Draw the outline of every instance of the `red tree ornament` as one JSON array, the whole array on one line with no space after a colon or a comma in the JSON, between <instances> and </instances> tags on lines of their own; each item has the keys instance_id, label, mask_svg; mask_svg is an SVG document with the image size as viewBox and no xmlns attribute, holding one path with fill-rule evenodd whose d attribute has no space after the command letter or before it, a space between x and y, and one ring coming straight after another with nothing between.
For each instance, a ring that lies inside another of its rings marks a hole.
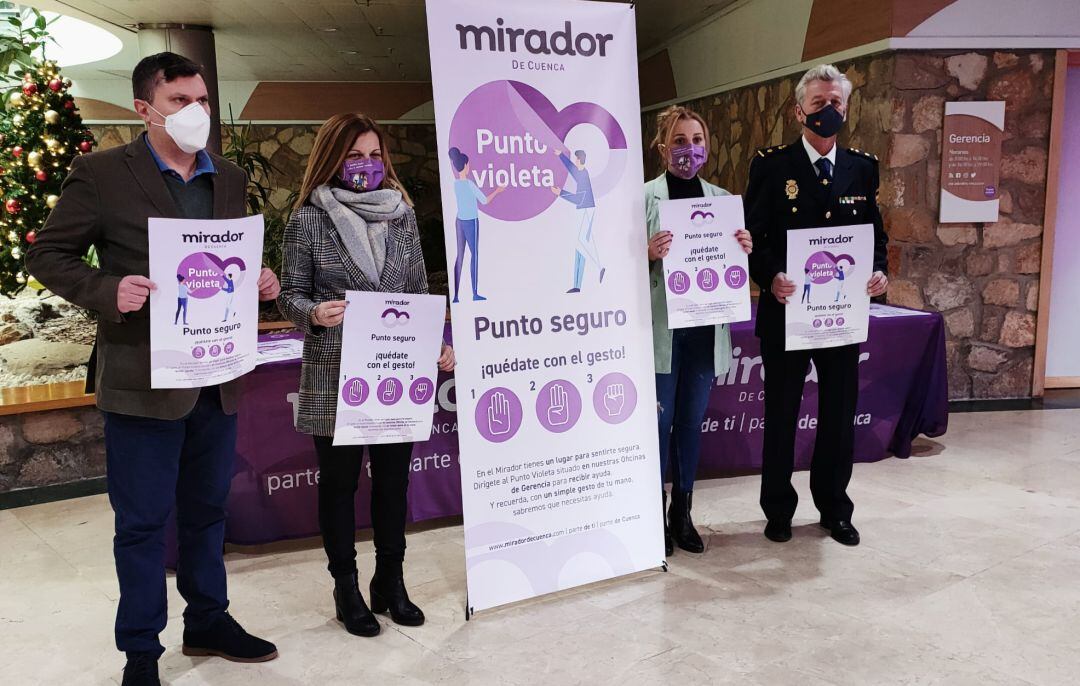
<instances>
[{"instance_id":1,"label":"red tree ornament","mask_svg":"<svg viewBox=\"0 0 1080 686\"><path fill-rule=\"evenodd\" d=\"M26 239L28 243L34 243L36 239L36 233L35 231L31 231L26 234Z\"/></svg>"},{"instance_id":2,"label":"red tree ornament","mask_svg":"<svg viewBox=\"0 0 1080 686\"><path fill-rule=\"evenodd\" d=\"M80 142L78 146L80 151L86 153L91 151L93 146L91 141L85 141Z\"/></svg>"},{"instance_id":3,"label":"red tree ornament","mask_svg":"<svg viewBox=\"0 0 1080 686\"><path fill-rule=\"evenodd\" d=\"M26 83L22 88L23 93L28 96L37 93L38 89L37 85L34 83Z\"/></svg>"},{"instance_id":4,"label":"red tree ornament","mask_svg":"<svg viewBox=\"0 0 1080 686\"><path fill-rule=\"evenodd\" d=\"M17 158L21 157L24 149L20 146L16 145L11 150L12 154Z\"/></svg>"},{"instance_id":5,"label":"red tree ornament","mask_svg":"<svg viewBox=\"0 0 1080 686\"><path fill-rule=\"evenodd\" d=\"M48 174L43 170L38 170L35 174L36 180L40 182L44 182L48 180Z\"/></svg>"},{"instance_id":6,"label":"red tree ornament","mask_svg":"<svg viewBox=\"0 0 1080 686\"><path fill-rule=\"evenodd\" d=\"M53 79L48 82L48 86L51 90L55 92L59 92L63 88L63 84L62 80L58 79Z\"/></svg>"},{"instance_id":7,"label":"red tree ornament","mask_svg":"<svg viewBox=\"0 0 1080 686\"><path fill-rule=\"evenodd\" d=\"M10 199L5 202L5 207L6 211L10 214L16 214L20 212L22 208L20 201L16 199Z\"/></svg>"},{"instance_id":8,"label":"red tree ornament","mask_svg":"<svg viewBox=\"0 0 1080 686\"><path fill-rule=\"evenodd\" d=\"M75 109L76 107L74 100L66 100L63 105L65 109L70 111Z\"/></svg>"}]
</instances>

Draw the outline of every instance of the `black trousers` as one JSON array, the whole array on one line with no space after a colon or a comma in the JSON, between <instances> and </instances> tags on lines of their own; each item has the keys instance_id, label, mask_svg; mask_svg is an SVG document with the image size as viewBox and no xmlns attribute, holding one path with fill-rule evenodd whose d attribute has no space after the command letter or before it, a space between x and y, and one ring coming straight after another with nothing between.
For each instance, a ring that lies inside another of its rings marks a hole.
<instances>
[{"instance_id":1,"label":"black trousers","mask_svg":"<svg viewBox=\"0 0 1080 686\"><path fill-rule=\"evenodd\" d=\"M318 510L320 530L328 560L328 570L335 577L357 573L355 542L356 519L355 502L365 446L333 446L331 437L313 436L320 472L318 491ZM377 571L381 574L400 574L406 548L405 527L407 512L407 494L412 448L412 443L368 445L372 486L371 497L371 514Z\"/></svg>"},{"instance_id":2,"label":"black trousers","mask_svg":"<svg viewBox=\"0 0 1080 686\"><path fill-rule=\"evenodd\" d=\"M791 484L794 461L795 441L804 384L811 359L816 367L819 389L819 406L815 445L812 457L810 484L815 505L825 519L851 520L853 504L846 492L851 477L854 447L854 422L859 386L858 379L859 345L824 349L786 352L781 336L778 341L762 341L762 358L765 374L765 418L762 479L760 504L768 520L784 521L793 519L799 497Z\"/></svg>"}]
</instances>

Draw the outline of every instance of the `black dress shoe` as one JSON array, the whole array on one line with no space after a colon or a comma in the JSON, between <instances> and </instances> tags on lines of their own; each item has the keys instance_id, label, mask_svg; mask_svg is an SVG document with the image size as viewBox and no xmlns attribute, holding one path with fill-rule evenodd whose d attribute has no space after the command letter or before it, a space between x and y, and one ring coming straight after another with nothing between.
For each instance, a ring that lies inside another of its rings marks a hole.
<instances>
[{"instance_id":1,"label":"black dress shoe","mask_svg":"<svg viewBox=\"0 0 1080 686\"><path fill-rule=\"evenodd\" d=\"M704 551L704 544L693 524L691 516L693 493L689 491L684 492L673 488L671 499L671 506L668 512L669 525L674 543L680 548L688 552L699 554Z\"/></svg>"},{"instance_id":2,"label":"black dress shoe","mask_svg":"<svg viewBox=\"0 0 1080 686\"><path fill-rule=\"evenodd\" d=\"M667 491L662 489L662 508L661 513L663 522L665 549L665 557L669 557L673 555L674 547L667 516Z\"/></svg>"},{"instance_id":3,"label":"black dress shoe","mask_svg":"<svg viewBox=\"0 0 1080 686\"><path fill-rule=\"evenodd\" d=\"M425 621L425 616L421 609L409 600L402 573L380 575L377 570L370 583L371 610L376 613L389 612L392 620L399 625L412 626L421 626Z\"/></svg>"},{"instance_id":4,"label":"black dress shoe","mask_svg":"<svg viewBox=\"0 0 1080 686\"><path fill-rule=\"evenodd\" d=\"M197 657L206 656L217 656L233 662L250 663L265 662L276 658L278 654L276 647L272 643L248 634L230 614L224 612L206 630L196 631L184 628L182 653L187 656Z\"/></svg>"},{"instance_id":5,"label":"black dress shoe","mask_svg":"<svg viewBox=\"0 0 1080 686\"><path fill-rule=\"evenodd\" d=\"M127 662L123 673L122 686L160 686L157 657L148 653L128 653Z\"/></svg>"},{"instance_id":6,"label":"black dress shoe","mask_svg":"<svg viewBox=\"0 0 1080 686\"><path fill-rule=\"evenodd\" d=\"M792 537L791 524L790 520L778 521L780 520L771 520L767 522L764 532L764 536L773 542L782 543L790 541Z\"/></svg>"},{"instance_id":7,"label":"black dress shoe","mask_svg":"<svg viewBox=\"0 0 1080 686\"><path fill-rule=\"evenodd\" d=\"M377 619L367 606L360 592L356 572L349 575L335 578L335 587L333 593L337 620L343 623L348 633L359 636L372 637L380 633L381 627Z\"/></svg>"},{"instance_id":8,"label":"black dress shoe","mask_svg":"<svg viewBox=\"0 0 1080 686\"><path fill-rule=\"evenodd\" d=\"M858 532L849 520L828 520L824 518L819 522L820 526L830 531L832 538L843 545L852 546L857 546L860 542L860 536Z\"/></svg>"}]
</instances>

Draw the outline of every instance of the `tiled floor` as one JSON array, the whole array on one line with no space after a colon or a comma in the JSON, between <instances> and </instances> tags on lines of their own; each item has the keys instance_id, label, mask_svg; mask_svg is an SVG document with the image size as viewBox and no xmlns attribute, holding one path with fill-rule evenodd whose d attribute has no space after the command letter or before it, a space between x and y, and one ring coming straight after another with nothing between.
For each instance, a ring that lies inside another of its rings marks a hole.
<instances>
[{"instance_id":1,"label":"tiled floor","mask_svg":"<svg viewBox=\"0 0 1080 686\"><path fill-rule=\"evenodd\" d=\"M669 573L651 572L482 614L465 623L461 526L430 528L411 534L407 574L413 596L426 610L429 622L417 630L389 625L375 640L350 637L334 622L322 551L316 541L228 555L233 613L250 629L278 642L280 660L249 667L179 654L181 601L173 588L161 675L171 684L575 684L747 684L754 686L849 684L1050 685L1077 684L1080 660L1080 410L954 414L949 434L936 441L921 440L917 457L856 466L851 490L864 543L856 549L841 548L816 526L804 473L796 477L803 499L793 541L779 546L762 538L755 477L701 483L695 496L696 519L710 534L704 556L675 553ZM123 658L113 650L111 628L118 593L110 555L111 513L104 495L0 512L0 673L5 684L108 684L118 680ZM361 565L369 571L373 563L369 541L360 542Z\"/></svg>"}]
</instances>

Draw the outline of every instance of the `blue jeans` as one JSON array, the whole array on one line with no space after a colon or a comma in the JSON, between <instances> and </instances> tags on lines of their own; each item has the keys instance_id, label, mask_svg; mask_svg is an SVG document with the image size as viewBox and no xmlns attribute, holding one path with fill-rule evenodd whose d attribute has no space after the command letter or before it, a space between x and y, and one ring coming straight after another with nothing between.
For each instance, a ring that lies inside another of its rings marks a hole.
<instances>
[{"instance_id":1,"label":"blue jeans","mask_svg":"<svg viewBox=\"0 0 1080 686\"><path fill-rule=\"evenodd\" d=\"M225 526L225 503L233 473L237 417L223 413L217 386L203 389L192 412L180 420L161 420L104 412L108 494L115 516L114 557L121 592L115 627L116 647L123 652L160 654L165 651L157 637L167 623L165 560L165 525L175 505L178 543L177 588L187 603L183 616L186 627L202 631L228 608L223 549Z\"/></svg>"},{"instance_id":2,"label":"blue jeans","mask_svg":"<svg viewBox=\"0 0 1080 686\"><path fill-rule=\"evenodd\" d=\"M656 374L660 446L660 464L662 481L666 478L669 462L672 468L671 481L674 487L685 492L692 492L700 455L701 426L714 380L714 360L715 326L703 326L672 330L671 374Z\"/></svg>"}]
</instances>

